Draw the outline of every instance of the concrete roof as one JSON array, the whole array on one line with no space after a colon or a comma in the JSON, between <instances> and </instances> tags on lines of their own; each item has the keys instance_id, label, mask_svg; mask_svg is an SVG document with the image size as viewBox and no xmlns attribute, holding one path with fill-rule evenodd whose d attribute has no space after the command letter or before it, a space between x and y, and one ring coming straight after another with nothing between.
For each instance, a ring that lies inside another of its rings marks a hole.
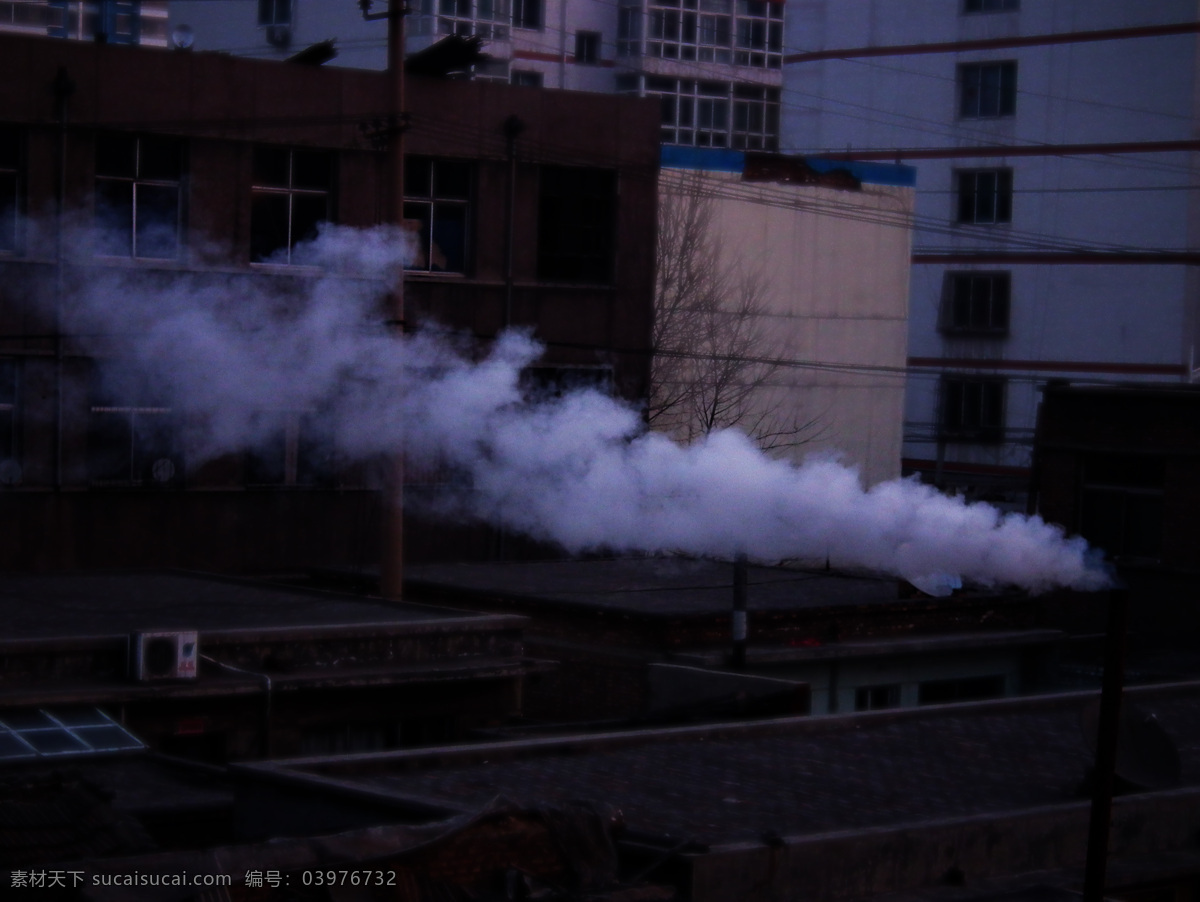
<instances>
[{"instance_id":1,"label":"concrete roof","mask_svg":"<svg viewBox=\"0 0 1200 902\"><path fill-rule=\"evenodd\" d=\"M1081 801L1080 788L1091 760L1080 726L1082 711L1096 693L1069 694L850 715L491 743L478 746L283 762L286 771L468 810L500 794L522 804L556 804L573 798L620 807L630 828L713 844L756 839L764 834L800 836L1032 809ZM1200 682L1128 690L1125 697L1156 716L1180 750L1183 785L1200 786Z\"/></svg>"},{"instance_id":2,"label":"concrete roof","mask_svg":"<svg viewBox=\"0 0 1200 902\"><path fill-rule=\"evenodd\" d=\"M732 602L732 564L681 558L640 558L632 559L537 562L466 563L413 565L406 570L406 584L417 594L448 590L468 599L472 594L510 599L530 599L574 609L602 609L638 615L681 616L728 615ZM751 611L784 611L897 603L897 580L770 567L749 566L747 609Z\"/></svg>"},{"instance_id":3,"label":"concrete roof","mask_svg":"<svg viewBox=\"0 0 1200 902\"><path fill-rule=\"evenodd\" d=\"M0 574L0 616L6 640L104 636L154 629L191 629L213 631L384 623L391 624L458 620L475 615L438 608L182 572L115 572L107 573L32 575Z\"/></svg>"}]
</instances>

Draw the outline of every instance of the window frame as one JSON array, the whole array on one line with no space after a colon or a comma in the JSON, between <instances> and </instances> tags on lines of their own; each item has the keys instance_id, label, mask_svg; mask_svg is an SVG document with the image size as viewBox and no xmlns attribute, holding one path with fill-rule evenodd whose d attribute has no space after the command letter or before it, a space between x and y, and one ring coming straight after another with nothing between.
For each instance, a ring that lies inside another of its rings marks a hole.
<instances>
[{"instance_id":1,"label":"window frame","mask_svg":"<svg viewBox=\"0 0 1200 902\"><path fill-rule=\"evenodd\" d=\"M16 357L6 356L0 358L0 424L0 465L7 461L12 461L19 467L21 460L21 447L19 421L21 398L21 360Z\"/></svg>"},{"instance_id":2,"label":"window frame","mask_svg":"<svg viewBox=\"0 0 1200 902\"><path fill-rule=\"evenodd\" d=\"M288 27L292 26L294 21L294 5L293 0L258 0L256 14L256 23L258 28ZM263 14L269 11L269 15Z\"/></svg>"},{"instance_id":3,"label":"window frame","mask_svg":"<svg viewBox=\"0 0 1200 902\"><path fill-rule=\"evenodd\" d=\"M1020 0L963 0L962 13L966 15L999 13L1008 12L1015 12L1020 10Z\"/></svg>"},{"instance_id":4,"label":"window frame","mask_svg":"<svg viewBox=\"0 0 1200 902\"><path fill-rule=\"evenodd\" d=\"M89 404L88 441L88 480L90 485L99 488L107 487L165 489L183 485L184 470L175 413L172 407L132 403L109 403L103 399ZM128 467L128 476L114 477L98 474L100 449L97 438L102 428L95 419L96 415L121 415L128 428L129 444L127 452L121 451ZM166 435L165 450L157 454L145 454L147 447L154 449L156 443L140 443L138 425L138 417L162 418L159 426ZM161 460L167 460L172 465L168 473L164 467L162 476L154 472Z\"/></svg>"},{"instance_id":5,"label":"window frame","mask_svg":"<svg viewBox=\"0 0 1200 902\"><path fill-rule=\"evenodd\" d=\"M544 0L512 0L512 28L519 28L529 30L542 30L544 26Z\"/></svg>"},{"instance_id":6,"label":"window frame","mask_svg":"<svg viewBox=\"0 0 1200 902\"><path fill-rule=\"evenodd\" d=\"M573 60L575 64L595 66L600 65L602 61L601 51L602 43L602 33L598 31L580 30L575 32L575 48Z\"/></svg>"},{"instance_id":7,"label":"window frame","mask_svg":"<svg viewBox=\"0 0 1200 902\"><path fill-rule=\"evenodd\" d=\"M406 231L419 237L424 262L415 259L405 265L405 273L441 276L465 276L472 270L473 234L473 217L476 203L475 188L477 173L475 163L467 159L418 155L407 155L405 161L404 227ZM439 210L461 210L461 244L458 250L462 264L457 268L435 268L433 264L438 256L438 223L446 221L438 218ZM460 178L466 181L465 193L457 194L445 192L439 185L447 180L445 167L460 167ZM416 180L409 175L416 166L428 166L428 193L418 194L411 189ZM413 218L408 214L419 206L427 210L429 214L424 218ZM421 228L413 227L418 222Z\"/></svg>"},{"instance_id":8,"label":"window frame","mask_svg":"<svg viewBox=\"0 0 1200 902\"><path fill-rule=\"evenodd\" d=\"M952 335L1003 337L1009 335L1011 311L1011 271L948 271L944 273L942 302L939 320L939 331ZM986 298L978 288L987 285Z\"/></svg>"},{"instance_id":9,"label":"window frame","mask_svg":"<svg viewBox=\"0 0 1200 902\"><path fill-rule=\"evenodd\" d=\"M937 434L940 440L985 444L1002 443L1005 437L1007 398L1007 380L1001 377L965 374L942 375L939 386Z\"/></svg>"},{"instance_id":10,"label":"window frame","mask_svg":"<svg viewBox=\"0 0 1200 902\"><path fill-rule=\"evenodd\" d=\"M1012 60L984 61L958 64L956 81L958 92L958 118L966 120L1011 118L1015 116L1017 95L1017 61ZM994 84L988 84L988 77L994 73L995 78Z\"/></svg>"},{"instance_id":11,"label":"window frame","mask_svg":"<svg viewBox=\"0 0 1200 902\"><path fill-rule=\"evenodd\" d=\"M1012 224L1014 171L1007 167L954 169L955 223L959 225L980 225L995 226ZM990 199L988 205L981 205L980 200L984 198ZM990 187L985 183L986 178L993 180Z\"/></svg>"},{"instance_id":12,"label":"window frame","mask_svg":"<svg viewBox=\"0 0 1200 902\"><path fill-rule=\"evenodd\" d=\"M120 132L101 132L96 135L94 145L93 200L93 216L101 244L94 249L95 256L153 261L178 261L184 257L186 242L187 155L188 147L186 139L163 135L135 134ZM174 191L173 254L145 253L142 245L144 236L141 230L139 211L145 212L139 194ZM143 165L147 143L172 145L176 155L177 175L171 178L146 174ZM124 173L102 171L100 159L104 142L115 142L108 150L114 149L119 141L131 141L134 149L132 171ZM101 201L102 194L122 186L129 186L129 218L127 222L115 222L116 215L124 212ZM104 236L119 229L123 233L128 229L128 251L115 249ZM114 218L112 226L101 224L100 219Z\"/></svg>"},{"instance_id":13,"label":"window frame","mask_svg":"<svg viewBox=\"0 0 1200 902\"><path fill-rule=\"evenodd\" d=\"M322 222L335 222L337 173L339 158L335 151L323 148L298 147L258 144L251 147L252 163L250 194L251 209L249 261L256 265L296 265L294 254L296 246L310 237L310 232L297 236L297 199L323 197L325 202L325 216L314 220L314 231ZM263 221L258 221L256 229L257 202L268 197L286 197L287 209L287 226L284 244L277 244L265 253L256 250ZM303 185L297 186L296 165L297 154L309 154L326 157L328 169L326 188L315 188ZM287 153L287 171L286 184L261 182L255 170L258 166L258 154ZM279 252L286 249L285 259L279 259Z\"/></svg>"}]
</instances>

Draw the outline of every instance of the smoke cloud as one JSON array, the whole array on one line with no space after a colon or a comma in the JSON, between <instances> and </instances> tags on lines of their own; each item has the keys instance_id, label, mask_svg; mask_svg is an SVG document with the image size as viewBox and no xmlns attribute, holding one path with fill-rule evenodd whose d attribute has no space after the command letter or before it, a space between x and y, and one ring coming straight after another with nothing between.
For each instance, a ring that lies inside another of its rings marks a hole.
<instances>
[{"instance_id":1,"label":"smoke cloud","mask_svg":"<svg viewBox=\"0 0 1200 902\"><path fill-rule=\"evenodd\" d=\"M151 277L128 270L76 288L66 304L67 325L97 357L133 363L107 373L113 386L150 383L201 426L188 444L191 461L243 449L264 439L264 411L326 411L335 419L338 454L361 461L403 449L416 465L441 467L460 475L463 486L445 512L484 520L576 552L598 550L731 557L739 553L759 561L830 559L837 566L860 566L918 580L945 574L987 585L1016 585L1036 592L1060 585L1087 590L1105 587L1109 577L1085 543L1040 520L941 495L915 481L893 481L864 490L855 472L827 459L798 466L765 457L743 434L725 430L686 448L644 428L637 409L591 390L533 402L523 397L519 375L542 351L527 333L503 334L483 357L432 330L401 338L384 328L382 297L402 271L404 240L398 229L359 231L333 225L296 254L313 268L296 280L251 280L182 271Z\"/></svg>"}]
</instances>

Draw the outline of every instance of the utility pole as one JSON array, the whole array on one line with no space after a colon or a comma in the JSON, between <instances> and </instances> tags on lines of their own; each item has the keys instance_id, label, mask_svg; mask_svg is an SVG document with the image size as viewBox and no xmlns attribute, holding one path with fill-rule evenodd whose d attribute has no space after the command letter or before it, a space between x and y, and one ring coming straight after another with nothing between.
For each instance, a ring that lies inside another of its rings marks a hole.
<instances>
[{"instance_id":1,"label":"utility pole","mask_svg":"<svg viewBox=\"0 0 1200 902\"><path fill-rule=\"evenodd\" d=\"M388 0L388 9L382 13L371 13L372 0L357 0L364 20L386 19L388 44L389 120L397 124L389 131L386 155L386 165L389 188L383 218L385 224L400 227L404 219L404 164L403 141L404 85L404 17L407 11L404 0ZM383 597L400 598L402 594L403 556L403 503L404 461L402 448L387 462L384 483L382 544L380 562L379 592ZM391 290L388 322L398 333L402 333L404 321L404 273L402 268Z\"/></svg>"}]
</instances>

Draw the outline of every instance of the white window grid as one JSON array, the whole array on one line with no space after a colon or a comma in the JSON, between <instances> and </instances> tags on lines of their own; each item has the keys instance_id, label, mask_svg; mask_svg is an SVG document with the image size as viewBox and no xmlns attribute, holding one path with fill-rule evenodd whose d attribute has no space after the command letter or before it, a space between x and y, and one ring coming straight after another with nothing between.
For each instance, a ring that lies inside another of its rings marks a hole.
<instances>
[{"instance_id":1,"label":"white window grid","mask_svg":"<svg viewBox=\"0 0 1200 902\"><path fill-rule=\"evenodd\" d=\"M413 30L417 36L476 35L487 40L502 41L509 39L512 17L510 0L421 0Z\"/></svg>"},{"instance_id":2,"label":"white window grid","mask_svg":"<svg viewBox=\"0 0 1200 902\"><path fill-rule=\"evenodd\" d=\"M644 53L648 56L687 61L730 63L741 66L778 69L782 66L784 4L765 0L647 0ZM631 13L619 20L618 55L635 55L640 35L635 32L635 16Z\"/></svg>"},{"instance_id":3,"label":"white window grid","mask_svg":"<svg viewBox=\"0 0 1200 902\"><path fill-rule=\"evenodd\" d=\"M646 78L645 95L658 97L662 105L660 140L664 143L689 146L774 151L778 149L780 89L718 82L667 79L652 76Z\"/></svg>"}]
</instances>

